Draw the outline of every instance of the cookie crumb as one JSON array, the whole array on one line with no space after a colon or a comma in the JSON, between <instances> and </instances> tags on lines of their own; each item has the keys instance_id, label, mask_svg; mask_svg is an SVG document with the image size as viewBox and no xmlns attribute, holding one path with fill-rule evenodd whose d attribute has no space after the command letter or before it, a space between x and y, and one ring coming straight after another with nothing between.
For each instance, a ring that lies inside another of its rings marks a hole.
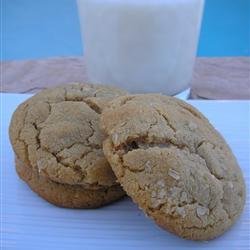
<instances>
[{"instance_id":1,"label":"cookie crumb","mask_svg":"<svg viewBox=\"0 0 250 250\"><path fill-rule=\"evenodd\" d=\"M161 187L165 187L165 183L164 180L160 180L156 183L157 185L157 186Z\"/></svg>"},{"instance_id":2,"label":"cookie crumb","mask_svg":"<svg viewBox=\"0 0 250 250\"><path fill-rule=\"evenodd\" d=\"M198 205L197 209L196 207L196 212L198 216L199 217L203 216L207 214L209 214L209 209L205 207Z\"/></svg>"},{"instance_id":3,"label":"cookie crumb","mask_svg":"<svg viewBox=\"0 0 250 250\"><path fill-rule=\"evenodd\" d=\"M188 197L187 198L187 193L186 192L182 192L180 198L181 203L182 202L186 202Z\"/></svg>"},{"instance_id":4,"label":"cookie crumb","mask_svg":"<svg viewBox=\"0 0 250 250\"><path fill-rule=\"evenodd\" d=\"M173 186L175 187L170 188L169 191L169 197L173 199L179 199L181 191L181 188L177 187Z\"/></svg>"},{"instance_id":5,"label":"cookie crumb","mask_svg":"<svg viewBox=\"0 0 250 250\"><path fill-rule=\"evenodd\" d=\"M156 198L152 198L151 201L152 202L151 205L152 208L156 208L165 202L161 199Z\"/></svg>"},{"instance_id":6,"label":"cookie crumb","mask_svg":"<svg viewBox=\"0 0 250 250\"><path fill-rule=\"evenodd\" d=\"M156 191L153 191L151 194L152 199L153 198L157 198L155 197L157 196Z\"/></svg>"},{"instance_id":7,"label":"cookie crumb","mask_svg":"<svg viewBox=\"0 0 250 250\"><path fill-rule=\"evenodd\" d=\"M37 160L37 165L38 173L41 173L43 168L44 168L43 165L43 161L41 160Z\"/></svg>"},{"instance_id":8,"label":"cookie crumb","mask_svg":"<svg viewBox=\"0 0 250 250\"><path fill-rule=\"evenodd\" d=\"M175 179L175 180L179 180L180 178L179 173L175 170L170 168L168 172L168 175Z\"/></svg>"},{"instance_id":9,"label":"cookie crumb","mask_svg":"<svg viewBox=\"0 0 250 250\"><path fill-rule=\"evenodd\" d=\"M198 126L196 126L198 125L192 122L189 122L188 126L191 131L195 130L195 128L196 130Z\"/></svg>"},{"instance_id":10,"label":"cookie crumb","mask_svg":"<svg viewBox=\"0 0 250 250\"><path fill-rule=\"evenodd\" d=\"M127 122L122 122L120 125L120 127L124 127L122 126L126 125Z\"/></svg>"},{"instance_id":11,"label":"cookie crumb","mask_svg":"<svg viewBox=\"0 0 250 250\"><path fill-rule=\"evenodd\" d=\"M163 189L159 191L157 196L159 197L157 198L163 199L166 195L167 194L166 190Z\"/></svg>"},{"instance_id":12,"label":"cookie crumb","mask_svg":"<svg viewBox=\"0 0 250 250\"><path fill-rule=\"evenodd\" d=\"M117 144L118 140L118 134L114 134L113 136L112 134L112 140L115 145Z\"/></svg>"},{"instance_id":13,"label":"cookie crumb","mask_svg":"<svg viewBox=\"0 0 250 250\"><path fill-rule=\"evenodd\" d=\"M176 211L179 215L182 215L180 216L184 218L186 215L185 208L183 207L178 207L177 206Z\"/></svg>"},{"instance_id":14,"label":"cookie crumb","mask_svg":"<svg viewBox=\"0 0 250 250\"><path fill-rule=\"evenodd\" d=\"M145 164L145 168L144 168L146 173L151 173L152 169L150 161L147 161Z\"/></svg>"}]
</instances>

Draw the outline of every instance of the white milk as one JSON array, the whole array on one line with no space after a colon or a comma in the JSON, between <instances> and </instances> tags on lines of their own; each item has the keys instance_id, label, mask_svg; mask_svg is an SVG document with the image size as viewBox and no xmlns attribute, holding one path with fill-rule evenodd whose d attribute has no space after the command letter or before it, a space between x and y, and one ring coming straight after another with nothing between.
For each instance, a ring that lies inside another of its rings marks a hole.
<instances>
[{"instance_id":1,"label":"white milk","mask_svg":"<svg viewBox=\"0 0 250 250\"><path fill-rule=\"evenodd\" d=\"M107 83L121 87L133 92L161 92L169 95L173 95L187 88L190 82L197 46L204 3L204 0L78 0L78 5L84 48L84 55L86 59L89 80L98 83Z\"/></svg>"}]
</instances>

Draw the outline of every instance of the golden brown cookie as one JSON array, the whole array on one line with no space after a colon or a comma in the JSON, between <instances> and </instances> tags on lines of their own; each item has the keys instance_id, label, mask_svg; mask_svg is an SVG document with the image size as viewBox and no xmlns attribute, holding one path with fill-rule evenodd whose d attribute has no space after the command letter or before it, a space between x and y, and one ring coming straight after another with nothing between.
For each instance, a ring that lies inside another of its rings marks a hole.
<instances>
[{"instance_id":1,"label":"golden brown cookie","mask_svg":"<svg viewBox=\"0 0 250 250\"><path fill-rule=\"evenodd\" d=\"M127 93L125 91L111 87L98 85L80 84L69 84L50 89L45 90L32 97L20 105L14 113L10 125L10 138L17 158L27 167L33 172L38 173L39 177L43 177L56 183L81 186L82 189L97 191L118 188L114 200L118 198L118 192L121 198L124 194L116 183L116 179L108 163L103 154L102 146L103 136L99 128L100 113L105 105L114 98ZM78 203L84 208L84 199ZM93 206L96 206L96 201L93 199ZM85 206L90 207L90 201Z\"/></svg>"},{"instance_id":2,"label":"golden brown cookie","mask_svg":"<svg viewBox=\"0 0 250 250\"><path fill-rule=\"evenodd\" d=\"M107 188L100 189L96 190L88 189L80 185L71 185L67 184L57 183L45 177L38 174L38 171L34 170L31 170L31 168L24 165L20 160L16 159L16 170L20 178L24 180L29 186L32 190L44 199L53 204L57 206L69 208L96 208L110 203L114 201L119 199L125 193L119 185L114 185Z\"/></svg>"},{"instance_id":3,"label":"golden brown cookie","mask_svg":"<svg viewBox=\"0 0 250 250\"><path fill-rule=\"evenodd\" d=\"M182 237L194 240L207 240L218 236L228 229L236 220L242 211L245 200L245 186L241 171L230 149L221 135L217 132L203 115L190 105L173 97L153 94L146 95L135 95L120 97L112 101L109 108L105 109L101 116L101 126L108 136L104 143L104 152L118 180L129 196L161 227Z\"/></svg>"}]
</instances>

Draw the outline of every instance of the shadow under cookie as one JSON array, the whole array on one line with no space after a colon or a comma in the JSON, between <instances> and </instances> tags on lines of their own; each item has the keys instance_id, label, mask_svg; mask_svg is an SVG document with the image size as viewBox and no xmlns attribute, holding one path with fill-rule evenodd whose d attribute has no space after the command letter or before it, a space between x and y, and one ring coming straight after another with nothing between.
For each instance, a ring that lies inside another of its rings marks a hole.
<instances>
[{"instance_id":1,"label":"shadow under cookie","mask_svg":"<svg viewBox=\"0 0 250 250\"><path fill-rule=\"evenodd\" d=\"M20 178L27 183L32 190L44 199L53 204L60 207L71 208L97 208L101 206L105 205L122 198L125 194L120 185L114 185L110 187L96 190L87 189L80 185L75 185L63 184L55 182L43 176L40 176L37 171L32 170L29 166L25 166L23 162L17 158L15 160L16 166L16 170Z\"/></svg>"}]
</instances>

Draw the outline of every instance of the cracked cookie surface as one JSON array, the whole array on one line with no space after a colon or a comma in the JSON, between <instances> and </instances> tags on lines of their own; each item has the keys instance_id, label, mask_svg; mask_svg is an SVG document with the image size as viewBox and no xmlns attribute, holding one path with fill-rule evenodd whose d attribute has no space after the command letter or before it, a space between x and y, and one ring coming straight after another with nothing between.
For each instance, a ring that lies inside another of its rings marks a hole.
<instances>
[{"instance_id":1,"label":"cracked cookie surface","mask_svg":"<svg viewBox=\"0 0 250 250\"><path fill-rule=\"evenodd\" d=\"M101 118L101 126L108 136L104 143L104 152L116 176L126 192L158 225L182 237L197 240L207 240L218 236L228 229L235 221L242 211L245 200L245 187L243 177L237 162L230 149L222 137L202 114L190 105L175 98L154 94L135 95L120 97L111 102L108 108L103 111Z\"/></svg>"},{"instance_id":2,"label":"cracked cookie surface","mask_svg":"<svg viewBox=\"0 0 250 250\"><path fill-rule=\"evenodd\" d=\"M97 190L110 187L115 185L121 191L119 186L109 164L103 154L102 146L103 136L99 128L100 113L105 105L111 100L116 97L127 93L125 91L111 87L99 85L81 84L69 84L50 89L45 90L37 94L21 104L13 114L10 126L10 138L16 155L24 165L29 167L33 171L37 171L39 175L58 183L73 185L78 185L89 190ZM121 196L124 192L120 192Z\"/></svg>"}]
</instances>

